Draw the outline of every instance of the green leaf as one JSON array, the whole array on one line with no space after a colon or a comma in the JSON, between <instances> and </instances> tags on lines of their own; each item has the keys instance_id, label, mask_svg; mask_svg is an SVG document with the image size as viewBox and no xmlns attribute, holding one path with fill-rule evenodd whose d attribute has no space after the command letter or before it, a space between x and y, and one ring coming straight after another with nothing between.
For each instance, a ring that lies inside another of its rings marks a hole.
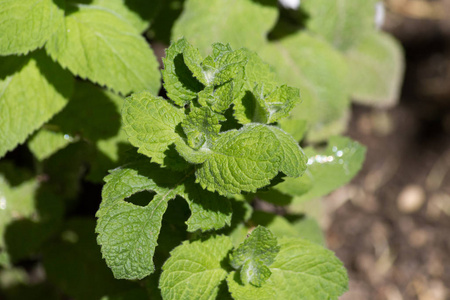
<instances>
[{"instance_id":1,"label":"green leaf","mask_svg":"<svg viewBox=\"0 0 450 300\"><path fill-rule=\"evenodd\" d=\"M30 150L37 159L41 161L49 157L56 152L61 149L65 147L73 140L70 136L63 134L63 133L45 129L40 129L28 142L28 146Z\"/></svg>"},{"instance_id":2,"label":"green leaf","mask_svg":"<svg viewBox=\"0 0 450 300\"><path fill-rule=\"evenodd\" d=\"M145 40L132 25L107 9L98 6L68 3L68 7L75 9L65 17L65 24L59 28L46 45L47 52L64 67L70 70L74 74L110 88L123 94L127 94L134 91L148 90L155 94L160 90L160 76L157 60Z\"/></svg>"},{"instance_id":3,"label":"green leaf","mask_svg":"<svg viewBox=\"0 0 450 300\"><path fill-rule=\"evenodd\" d=\"M264 227L258 226L237 249L234 250L231 255L230 262L233 268L237 269L241 268L240 273L240 277L243 283L246 284L250 283L255 286L259 287L270 277L271 273L268 267L272 264L280 249L277 245L277 239L270 231Z\"/></svg>"},{"instance_id":4,"label":"green leaf","mask_svg":"<svg viewBox=\"0 0 450 300\"><path fill-rule=\"evenodd\" d=\"M142 32L146 30L149 26L150 22L158 12L162 3L161 4L162 0L154 0L150 1L144 0L95 0L89 3L90 5L99 6L105 8L118 15L132 25L138 32ZM76 2L82 2L78 0Z\"/></svg>"},{"instance_id":5,"label":"green leaf","mask_svg":"<svg viewBox=\"0 0 450 300\"><path fill-rule=\"evenodd\" d=\"M150 274L154 271L153 257L161 225L161 221L169 200L173 199L178 192L172 188L178 188L178 182L182 181L184 174L172 173L167 170L159 168L155 165L147 163L141 159L133 164L112 171L110 175L105 178L106 183L102 192L102 203L96 215L98 219L96 230L98 234L97 242L101 245L101 250L108 266L112 269L115 278L122 279L140 279ZM152 199L149 193L146 200L152 200L144 206L139 206L124 200L141 191L152 191L157 193Z\"/></svg>"},{"instance_id":6,"label":"green leaf","mask_svg":"<svg viewBox=\"0 0 450 300\"><path fill-rule=\"evenodd\" d=\"M234 299L238 300L243 299L257 299L261 300L280 299L338 299L348 288L348 278L345 269L340 261L336 258L332 252L318 245L302 239L286 238L281 238L279 244L281 249L270 268L272 274L268 279L261 287L257 287L250 285L242 285L235 271L230 273L227 279L229 289Z\"/></svg>"},{"instance_id":7,"label":"green leaf","mask_svg":"<svg viewBox=\"0 0 450 300\"><path fill-rule=\"evenodd\" d=\"M5 153L13 149L19 144L23 143L28 136L41 126L66 105L73 89L73 79L71 75L49 59L45 54L40 51L25 57L0 57L0 157L4 156Z\"/></svg>"},{"instance_id":8,"label":"green leaf","mask_svg":"<svg viewBox=\"0 0 450 300\"><path fill-rule=\"evenodd\" d=\"M223 195L238 194L242 191L254 191L269 184L271 179L281 172L292 177L299 177L305 169L305 155L293 138L277 127L251 123L244 126L239 130L232 130L221 133L210 149L205 147L197 151L187 147L182 147L177 144L177 150L185 159L194 163L203 163L196 170L197 181L205 188L211 191L216 191Z\"/></svg>"},{"instance_id":9,"label":"green leaf","mask_svg":"<svg viewBox=\"0 0 450 300\"><path fill-rule=\"evenodd\" d=\"M338 0L334 1L322 0L306 0L301 4L301 9L307 17L305 21L308 29L322 36L334 46L341 50L347 50L361 39L365 37L366 33L372 31L375 27L375 7L377 0L362 1L356 0Z\"/></svg>"},{"instance_id":10,"label":"green leaf","mask_svg":"<svg viewBox=\"0 0 450 300\"><path fill-rule=\"evenodd\" d=\"M52 242L48 243L43 252L43 262L48 279L73 299L97 300L104 296L114 295L138 287L137 283L115 280L110 271L105 264L101 256L99 247L96 243L94 230L95 222L91 219L72 219L65 223L60 233L53 238Z\"/></svg>"},{"instance_id":11,"label":"green leaf","mask_svg":"<svg viewBox=\"0 0 450 300\"><path fill-rule=\"evenodd\" d=\"M325 246L325 239L323 233L316 220L310 217L302 216L288 215L284 217L270 213L261 211L255 211L252 216L252 221L257 224L265 227L269 230L276 236L280 238L283 237L302 238L323 246Z\"/></svg>"},{"instance_id":12,"label":"green leaf","mask_svg":"<svg viewBox=\"0 0 450 300\"><path fill-rule=\"evenodd\" d=\"M253 50L257 50L265 43L266 35L275 23L278 15L278 11L276 5L276 1L268 0L261 1L243 0L223 1L225 0L210 0L206 2L201 0L188 0L185 4L183 13L175 24L172 33L172 38L176 39L180 37L184 36L204 54L208 53L211 44L216 42L229 43L235 49L243 47Z\"/></svg>"},{"instance_id":13,"label":"green leaf","mask_svg":"<svg viewBox=\"0 0 450 300\"><path fill-rule=\"evenodd\" d=\"M98 234L98 242L102 247L103 256L117 278L136 279L145 277L154 271L154 266L152 261L161 227L162 216L166 210L168 201L179 195L186 200L191 210L191 215L187 222L188 231L219 229L231 223L231 208L228 199L204 190L194 183L193 170L186 173L178 173L162 168L155 164L150 164L143 155L131 163L112 171L105 179L106 183L102 193L102 203L97 213L98 221L96 230ZM154 196L149 193L142 195L142 191L156 192Z\"/></svg>"},{"instance_id":14,"label":"green leaf","mask_svg":"<svg viewBox=\"0 0 450 300\"><path fill-rule=\"evenodd\" d=\"M64 1L60 0L22 0L18 1L12 0L0 0L0 20L3 20L0 24L0 55L20 54L24 54L43 46L57 28L62 25L64 18L64 11L58 7L63 6Z\"/></svg>"},{"instance_id":15,"label":"green leaf","mask_svg":"<svg viewBox=\"0 0 450 300\"><path fill-rule=\"evenodd\" d=\"M210 148L214 144L215 140L219 137L220 127L219 120L223 120L221 115L215 114L212 110L207 107L197 108L194 107L192 110L182 123L182 127L187 137L188 145L192 148L197 150L202 147Z\"/></svg>"},{"instance_id":16,"label":"green leaf","mask_svg":"<svg viewBox=\"0 0 450 300\"><path fill-rule=\"evenodd\" d=\"M5 233L7 226L11 224L15 220L26 218L30 218L36 211L35 202L35 193L39 185L36 179L32 179L22 183L19 186L11 187L4 176L0 174L0 248L5 248Z\"/></svg>"},{"instance_id":17,"label":"green leaf","mask_svg":"<svg viewBox=\"0 0 450 300\"><path fill-rule=\"evenodd\" d=\"M134 94L126 99L122 111L122 117L124 129L128 136L130 142L133 146L138 147L138 152L151 157L151 161L166 166L167 164L166 152L175 141L181 137L174 131L178 124L183 121L185 116L183 111L173 106L166 100L162 98L154 96L147 92L142 92Z\"/></svg>"},{"instance_id":18,"label":"green leaf","mask_svg":"<svg viewBox=\"0 0 450 300\"><path fill-rule=\"evenodd\" d=\"M300 32L277 41L271 42L259 52L262 58L274 66L279 77L283 82L300 89L302 103L294 108L291 112L291 120L307 121L309 130L307 138L311 141L318 141L328 138L322 134L327 125L341 118L349 108L349 94L347 80L347 65L341 54L325 42L306 33ZM282 129L289 130L291 126ZM294 132L298 137L299 133L294 131Z\"/></svg>"},{"instance_id":19,"label":"green leaf","mask_svg":"<svg viewBox=\"0 0 450 300\"><path fill-rule=\"evenodd\" d=\"M199 240L191 242L186 242L174 249L171 253L171 257L165 262L160 280L160 289L165 300L174 299L178 300L191 299L215 299L219 293L219 286L227 275L227 271L222 267L222 263L227 257L228 253L232 247L230 239L225 236L213 236L206 240Z\"/></svg>"},{"instance_id":20,"label":"green leaf","mask_svg":"<svg viewBox=\"0 0 450 300\"><path fill-rule=\"evenodd\" d=\"M197 97L197 93L203 89L203 85L194 77L191 70L187 66L184 59L185 53L184 54L186 48L192 47L187 41L186 39L182 38L177 41L172 43L166 51L166 55L163 59L164 67L162 74L164 81L164 88L166 89L168 97L178 105L183 106L189 103Z\"/></svg>"},{"instance_id":21,"label":"green leaf","mask_svg":"<svg viewBox=\"0 0 450 300\"><path fill-rule=\"evenodd\" d=\"M232 211L231 207L230 200L215 193L204 190L197 184L196 185L192 177L192 180L188 180L184 185L185 186L184 191L178 193L187 201L187 202L191 211L191 215L186 223L188 226L187 231L192 232L197 230L206 231L213 229L216 230L231 224Z\"/></svg>"},{"instance_id":22,"label":"green leaf","mask_svg":"<svg viewBox=\"0 0 450 300\"><path fill-rule=\"evenodd\" d=\"M288 194L295 195L294 202L297 203L321 197L326 195L337 188L346 184L355 176L362 166L366 151L365 147L354 141L348 138L336 136L331 138L325 151L317 151L312 148L305 149L305 153L309 157L308 164L308 168L303 177L296 179L298 185L310 184L313 186L305 193L298 193L292 188L280 185L276 187L279 191Z\"/></svg>"},{"instance_id":23,"label":"green leaf","mask_svg":"<svg viewBox=\"0 0 450 300\"><path fill-rule=\"evenodd\" d=\"M404 69L403 52L399 43L390 36L381 32L373 32L372 34L368 34L356 45L347 52L347 60L349 64L349 75L352 88L352 96L356 102L375 106L388 107L395 105L399 99L401 85Z\"/></svg>"}]
</instances>

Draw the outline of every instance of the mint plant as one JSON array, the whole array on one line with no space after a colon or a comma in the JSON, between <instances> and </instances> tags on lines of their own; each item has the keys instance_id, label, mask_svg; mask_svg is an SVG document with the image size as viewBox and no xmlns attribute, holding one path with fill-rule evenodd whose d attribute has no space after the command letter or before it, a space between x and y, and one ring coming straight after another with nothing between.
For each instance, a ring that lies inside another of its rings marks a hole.
<instances>
[{"instance_id":1,"label":"mint plant","mask_svg":"<svg viewBox=\"0 0 450 300\"><path fill-rule=\"evenodd\" d=\"M145 1L141 0L0 0L0 244L0 298L13 299L43 298L104 299L192 299L231 297L236 299L287 298L335 299L347 289L347 278L341 262L327 248L317 220L297 208L305 201L315 201L351 180L363 164L365 148L358 143L340 135L346 127L351 99L368 105L387 106L396 103L402 72L402 54L396 41L374 27L375 1L338 0L333 2L305 0L284 10L275 0L204 1L194 0ZM45 281L30 285L24 264L38 273L45 269ZM161 71L154 51L161 42L167 47ZM254 208L265 201L277 208L265 212ZM282 208L284 215L273 213Z\"/></svg>"}]
</instances>

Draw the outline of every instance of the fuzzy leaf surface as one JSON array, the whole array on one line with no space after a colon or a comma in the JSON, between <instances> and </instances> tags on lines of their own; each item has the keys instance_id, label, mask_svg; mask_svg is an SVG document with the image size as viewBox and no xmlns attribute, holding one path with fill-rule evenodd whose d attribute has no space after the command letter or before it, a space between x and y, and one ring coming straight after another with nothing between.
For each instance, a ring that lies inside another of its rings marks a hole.
<instances>
[{"instance_id":1,"label":"fuzzy leaf surface","mask_svg":"<svg viewBox=\"0 0 450 300\"><path fill-rule=\"evenodd\" d=\"M232 252L230 264L236 269L241 268L240 273L241 281L245 284L251 283L253 285L259 287L270 277L271 273L268 267L272 264L280 248L277 244L277 239L269 230L264 227L258 226L245 240L239 247Z\"/></svg>"},{"instance_id":2,"label":"fuzzy leaf surface","mask_svg":"<svg viewBox=\"0 0 450 300\"><path fill-rule=\"evenodd\" d=\"M127 133L130 142L133 146L138 147L138 152L152 158L151 161L165 166L166 151L168 150L169 146L179 139L179 135L175 132L175 128L185 117L183 110L177 108L164 99L159 97L154 96L148 92L136 93L126 99L122 111L122 118L125 132Z\"/></svg>"},{"instance_id":3,"label":"fuzzy leaf surface","mask_svg":"<svg viewBox=\"0 0 450 300\"><path fill-rule=\"evenodd\" d=\"M246 299L260 299L264 300L277 299L338 299L348 288L348 277L341 261L334 256L334 253L316 244L302 239L286 238L281 238L279 244L281 249L270 268L272 274L266 282L260 287L256 287L251 285L242 285L236 272L232 272L227 278L228 286L233 298L237 300Z\"/></svg>"},{"instance_id":4,"label":"fuzzy leaf surface","mask_svg":"<svg viewBox=\"0 0 450 300\"><path fill-rule=\"evenodd\" d=\"M262 58L274 66L279 78L289 85L300 89L302 103L294 107L289 118L298 121L306 121L309 130L307 138L311 141L320 141L328 138L330 134L325 132L327 125L341 118L349 108L349 94L347 80L347 65L341 54L325 42L304 32L298 33L270 43L259 52Z\"/></svg>"},{"instance_id":5,"label":"fuzzy leaf surface","mask_svg":"<svg viewBox=\"0 0 450 300\"><path fill-rule=\"evenodd\" d=\"M352 96L356 102L381 107L389 107L395 105L399 99L401 85L404 69L403 52L399 43L387 34L380 32L373 32L372 34L368 34L346 54L349 65L349 71L350 81L352 88Z\"/></svg>"},{"instance_id":6,"label":"fuzzy leaf surface","mask_svg":"<svg viewBox=\"0 0 450 300\"><path fill-rule=\"evenodd\" d=\"M210 45L218 41L225 43L229 43L235 49L243 47L253 50L257 50L266 42L266 35L275 23L278 15L278 11L276 5L276 1L268 0L261 1L241 0L234 0L230 1L220 0L211 0L206 2L201 0L188 0L184 5L184 10L182 14L175 24L172 33L174 39L184 36L204 54L208 53Z\"/></svg>"},{"instance_id":7,"label":"fuzzy leaf surface","mask_svg":"<svg viewBox=\"0 0 450 300\"><path fill-rule=\"evenodd\" d=\"M125 95L133 91L148 90L155 94L160 90L160 75L156 58L145 40L133 26L109 10L99 6L68 3L68 8L75 10L66 16L64 25L58 29L46 45L46 49L50 56L74 74L110 88Z\"/></svg>"},{"instance_id":8,"label":"fuzzy leaf surface","mask_svg":"<svg viewBox=\"0 0 450 300\"><path fill-rule=\"evenodd\" d=\"M197 181L205 188L211 191L216 191L223 195L238 194L242 191L253 191L269 184L271 179L281 172L292 177L299 177L305 169L305 155L293 138L277 127L250 123L237 130L232 130L221 133L211 148L203 148L197 151L187 147L182 148L177 145L177 149L183 157L187 160L200 165L196 171ZM198 159L193 162L193 158Z\"/></svg>"},{"instance_id":9,"label":"fuzzy leaf surface","mask_svg":"<svg viewBox=\"0 0 450 300\"><path fill-rule=\"evenodd\" d=\"M219 292L219 286L226 277L228 272L221 265L222 261L225 260L232 247L231 240L226 236L213 236L206 240L198 240L191 242L185 242L173 250L170 257L163 266L163 271L160 280L160 287L164 300L212 299L216 299Z\"/></svg>"},{"instance_id":10,"label":"fuzzy leaf surface","mask_svg":"<svg viewBox=\"0 0 450 300\"><path fill-rule=\"evenodd\" d=\"M19 144L23 143L28 136L41 126L66 105L73 90L73 79L71 75L39 51L26 57L0 57L0 158L8 151L13 149Z\"/></svg>"},{"instance_id":11,"label":"fuzzy leaf surface","mask_svg":"<svg viewBox=\"0 0 450 300\"><path fill-rule=\"evenodd\" d=\"M358 0L338 0L334 1L320 0L306 0L302 3L301 8L308 16L306 23L307 28L314 32L319 34L336 47L341 50L346 50L359 41L359 39L364 38L365 34L375 28L375 5L377 0L360 1Z\"/></svg>"},{"instance_id":12,"label":"fuzzy leaf surface","mask_svg":"<svg viewBox=\"0 0 450 300\"><path fill-rule=\"evenodd\" d=\"M43 46L57 28L62 25L64 18L64 11L57 6L62 6L64 1L58 0L0 0L0 20L3 20L0 24L0 55L25 54Z\"/></svg>"}]
</instances>

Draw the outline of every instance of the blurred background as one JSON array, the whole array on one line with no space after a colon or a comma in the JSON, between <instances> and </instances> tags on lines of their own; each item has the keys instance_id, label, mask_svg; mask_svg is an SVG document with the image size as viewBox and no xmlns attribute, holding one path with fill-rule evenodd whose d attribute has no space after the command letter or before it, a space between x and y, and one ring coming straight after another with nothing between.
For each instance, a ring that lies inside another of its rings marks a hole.
<instances>
[{"instance_id":1,"label":"blurred background","mask_svg":"<svg viewBox=\"0 0 450 300\"><path fill-rule=\"evenodd\" d=\"M404 300L408 299L431 300L450 300L450 0L387 0L386 4L386 16L383 29L392 34L402 43L406 57L406 70L400 102L395 108L382 110L353 104L353 114L347 135L369 147L363 169L351 184L334 192L323 201L327 217L324 222L329 246L346 265L350 278L350 291L341 298L345 300L372 299Z\"/></svg>"}]
</instances>

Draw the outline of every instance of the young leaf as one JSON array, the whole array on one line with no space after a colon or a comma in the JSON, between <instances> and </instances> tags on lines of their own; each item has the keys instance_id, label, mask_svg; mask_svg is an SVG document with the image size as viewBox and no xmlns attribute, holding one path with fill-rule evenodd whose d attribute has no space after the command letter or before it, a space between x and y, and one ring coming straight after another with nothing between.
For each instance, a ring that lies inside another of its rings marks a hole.
<instances>
[{"instance_id":1,"label":"young leaf","mask_svg":"<svg viewBox=\"0 0 450 300\"><path fill-rule=\"evenodd\" d=\"M232 252L230 262L233 268L237 269L241 268L240 273L240 277L243 283L246 284L250 283L255 286L259 287L270 277L271 273L268 267L272 264L280 248L277 244L277 239L268 229L258 226L240 246Z\"/></svg>"},{"instance_id":2,"label":"young leaf","mask_svg":"<svg viewBox=\"0 0 450 300\"><path fill-rule=\"evenodd\" d=\"M0 158L7 152L15 148L18 144L23 143L28 136L41 126L66 105L73 89L73 77L59 66L53 62L40 51L25 57L0 57Z\"/></svg>"},{"instance_id":3,"label":"young leaf","mask_svg":"<svg viewBox=\"0 0 450 300\"><path fill-rule=\"evenodd\" d=\"M251 299L267 300L276 299L336 299L348 289L348 278L345 269L340 261L336 258L332 252L318 245L302 239L287 238L283 238L279 240L280 250L273 263L270 267L271 275L261 287L256 287L252 285L242 285L236 272L231 272L227 278L228 287L234 299L238 300Z\"/></svg>"},{"instance_id":4,"label":"young leaf","mask_svg":"<svg viewBox=\"0 0 450 300\"><path fill-rule=\"evenodd\" d=\"M134 91L148 90L155 94L160 90L160 77L157 60L145 40L133 26L105 8L87 5L68 3L68 8L75 9L65 17L65 26L60 26L46 45L46 49L50 56L74 74L92 81L101 85L105 85L114 90L123 94L127 94Z\"/></svg>"},{"instance_id":5,"label":"young leaf","mask_svg":"<svg viewBox=\"0 0 450 300\"><path fill-rule=\"evenodd\" d=\"M168 97L178 105L183 106L189 103L197 97L197 93L203 89L203 85L194 77L191 70L187 67L184 56L187 55L184 50L187 48L192 47L183 37L177 41L172 43L166 51L166 55L163 59L164 67L162 74L164 81L164 88L166 89ZM186 61L190 61L187 57ZM189 59L193 61L193 58Z\"/></svg>"},{"instance_id":6,"label":"young leaf","mask_svg":"<svg viewBox=\"0 0 450 300\"><path fill-rule=\"evenodd\" d=\"M350 81L352 88L352 96L356 102L375 106L388 107L395 105L399 98L400 90L404 69L403 55L401 47L393 38L388 35L381 32L374 32L367 35L357 44L347 52L347 60L349 64L349 71Z\"/></svg>"},{"instance_id":7,"label":"young leaf","mask_svg":"<svg viewBox=\"0 0 450 300\"><path fill-rule=\"evenodd\" d=\"M0 20L3 20L0 24L0 55L25 54L43 46L57 28L63 25L64 19L64 11L60 8L65 2L61 0L22 0L18 1L10 0L0 0Z\"/></svg>"},{"instance_id":8,"label":"young leaf","mask_svg":"<svg viewBox=\"0 0 450 300\"><path fill-rule=\"evenodd\" d=\"M222 116L214 113L212 110L207 107L203 107L201 108L193 108L192 110L182 123L182 127L187 137L187 141L189 146L194 149L198 150L202 146L209 148L214 144L215 140L219 137L220 127L219 120L223 121L224 120Z\"/></svg>"},{"instance_id":9,"label":"young leaf","mask_svg":"<svg viewBox=\"0 0 450 300\"><path fill-rule=\"evenodd\" d=\"M177 149L184 158L192 163L201 164L196 171L197 181L205 188L211 191L216 191L223 195L238 194L242 191L254 191L269 184L271 179L281 172L292 177L299 177L305 169L305 155L294 139L277 127L251 123L244 126L239 130L232 130L221 133L211 148L203 148L197 151L187 147L182 147L182 143L177 143Z\"/></svg>"},{"instance_id":10,"label":"young leaf","mask_svg":"<svg viewBox=\"0 0 450 300\"><path fill-rule=\"evenodd\" d=\"M334 1L322 0L305 0L301 6L302 11L308 16L305 21L308 29L322 36L333 45L340 50L347 50L361 39L365 37L365 34L375 29L375 5L378 0L368 0L364 1L354 0L338 0Z\"/></svg>"},{"instance_id":11,"label":"young leaf","mask_svg":"<svg viewBox=\"0 0 450 300\"><path fill-rule=\"evenodd\" d=\"M297 105L291 113L291 117L299 121L307 121L309 129L307 138L311 141L323 140L327 138L323 133L327 125L340 118L349 108L349 93L347 81L347 65L341 54L325 42L306 33L301 32L270 43L260 51L261 57L274 66L279 78L289 85L300 88L302 104ZM282 128L287 130L290 128Z\"/></svg>"},{"instance_id":12,"label":"young leaf","mask_svg":"<svg viewBox=\"0 0 450 300\"><path fill-rule=\"evenodd\" d=\"M163 166L167 166L166 156L166 152L173 143L181 137L175 131L176 126L183 121L185 116L183 110L179 109L172 105L166 100L162 98L154 96L151 93L145 92L136 93L126 99L122 111L122 117L124 129L128 136L131 144L138 148L138 152L150 157L152 162L155 162Z\"/></svg>"},{"instance_id":13,"label":"young leaf","mask_svg":"<svg viewBox=\"0 0 450 300\"><path fill-rule=\"evenodd\" d=\"M212 43L219 41L225 43L229 43L235 49L243 47L253 50L257 50L265 43L266 35L275 23L278 15L278 11L276 5L276 1L267 1L235 0L231 1L215 0L204 1L200 0L188 0L185 4L183 13L180 18L176 22L172 31L172 38L186 37L190 42L198 47L202 54L206 54L209 50Z\"/></svg>"},{"instance_id":14,"label":"young leaf","mask_svg":"<svg viewBox=\"0 0 450 300\"><path fill-rule=\"evenodd\" d=\"M227 257L228 253L232 247L231 240L225 236L213 236L206 240L198 240L191 242L185 242L173 250L170 257L163 266L163 271L160 278L160 289L165 300L175 300L181 299L185 300L192 299L216 299L219 293L219 286L227 275L227 271L223 268L222 263Z\"/></svg>"},{"instance_id":15,"label":"young leaf","mask_svg":"<svg viewBox=\"0 0 450 300\"><path fill-rule=\"evenodd\" d=\"M303 177L296 179L298 185L305 184L312 184L312 187L305 193L296 193L296 190L286 185L279 184L276 188L280 191L287 194L295 195L294 202L298 203L304 201L321 197L327 194L350 181L360 169L364 160L365 154L365 147L354 141L348 138L336 136L331 138L325 151L316 151L312 148L305 149L305 153L309 157L308 164L308 168ZM313 181L308 183L305 181Z\"/></svg>"}]
</instances>

